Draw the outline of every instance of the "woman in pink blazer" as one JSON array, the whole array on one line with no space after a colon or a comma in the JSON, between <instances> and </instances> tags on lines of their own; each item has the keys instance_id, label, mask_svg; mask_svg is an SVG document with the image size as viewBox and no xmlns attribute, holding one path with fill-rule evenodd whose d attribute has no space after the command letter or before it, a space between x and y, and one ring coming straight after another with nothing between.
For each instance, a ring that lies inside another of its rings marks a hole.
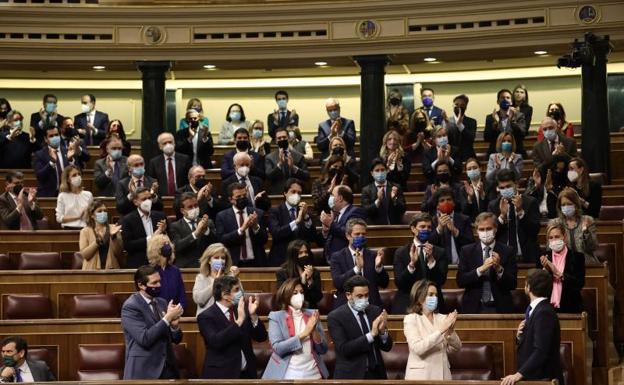
<instances>
[{"instance_id":1,"label":"woman in pink blazer","mask_svg":"<svg viewBox=\"0 0 624 385\"><path fill-rule=\"evenodd\" d=\"M409 348L409 355L405 375L405 380L452 380L447 353L461 349L461 341L453 329L458 315L456 311L447 315L443 315L436 312L437 306L437 290L434 282L422 280L415 283L411 291L411 305L408 309L409 313L404 317L404 332Z\"/></svg>"}]
</instances>

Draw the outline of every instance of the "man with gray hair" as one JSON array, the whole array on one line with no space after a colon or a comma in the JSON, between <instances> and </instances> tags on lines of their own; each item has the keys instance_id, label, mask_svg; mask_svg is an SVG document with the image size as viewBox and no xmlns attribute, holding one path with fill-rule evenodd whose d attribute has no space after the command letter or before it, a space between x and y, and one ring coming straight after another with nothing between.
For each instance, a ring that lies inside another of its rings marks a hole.
<instances>
[{"instance_id":1,"label":"man with gray hair","mask_svg":"<svg viewBox=\"0 0 624 385\"><path fill-rule=\"evenodd\" d=\"M330 270L337 297L334 302L334 308L337 308L346 302L346 298L343 288L345 282L351 277L355 275L360 275L367 279L369 288L369 302L377 306L383 306L379 292L379 287L386 288L389 282L389 277L383 266L384 254L384 249L379 249L376 253L366 247L366 239L367 225L364 219L358 218L351 218L346 224L345 234L348 241L348 246L332 254L330 261Z\"/></svg>"},{"instance_id":2,"label":"man with gray hair","mask_svg":"<svg viewBox=\"0 0 624 385\"><path fill-rule=\"evenodd\" d=\"M333 188L330 196L328 200L328 205L330 209L330 214L321 211L320 220L322 224L322 234L325 239L324 255L328 263L332 254L341 250L348 245L348 240L345 235L346 225L349 219L354 218L366 218L365 212L360 208L353 205L353 193L350 187L344 185L340 185Z\"/></svg>"},{"instance_id":3,"label":"man with gray hair","mask_svg":"<svg viewBox=\"0 0 624 385\"><path fill-rule=\"evenodd\" d=\"M168 132L163 132L157 137L158 144L162 154L156 156L150 160L148 168L148 175L157 180L159 185L159 194L162 196L174 196L177 189L188 183L187 174L192 164L191 160L188 156L175 151L175 143L174 136Z\"/></svg>"},{"instance_id":4,"label":"man with gray hair","mask_svg":"<svg viewBox=\"0 0 624 385\"><path fill-rule=\"evenodd\" d=\"M145 166L144 157L134 154L127 157L127 170L128 176L120 180L117 184L115 188L116 208L118 213L123 216L134 210L135 206L132 201L134 192L141 187L145 187L149 188L152 194L152 202L154 210L162 211L163 207L162 203L158 196L158 182L145 174Z\"/></svg>"},{"instance_id":5,"label":"man with gray hair","mask_svg":"<svg viewBox=\"0 0 624 385\"><path fill-rule=\"evenodd\" d=\"M347 153L351 156L355 156L354 149L356 137L356 132L355 125L353 120L342 117L340 107L339 101L333 98L327 98L325 105L329 118L319 124L316 140L318 148L321 152L321 159L325 159L330 155L329 150L330 141L335 137L340 137L345 141Z\"/></svg>"},{"instance_id":6,"label":"man with gray hair","mask_svg":"<svg viewBox=\"0 0 624 385\"><path fill-rule=\"evenodd\" d=\"M552 117L545 117L541 123L544 134L544 140L535 143L533 150L532 155L536 168L542 170L551 166L554 158L565 159L567 164L572 157L577 155L576 139L566 137L559 131L557 122Z\"/></svg>"},{"instance_id":7,"label":"man with gray hair","mask_svg":"<svg viewBox=\"0 0 624 385\"><path fill-rule=\"evenodd\" d=\"M228 186L234 183L239 183L245 185L247 188L247 195L249 206L259 208L266 211L271 207L269 198L267 192L261 188L264 186L262 181L259 177L249 174L252 166L252 157L246 152L237 152L233 158L234 174L223 181L221 186L222 190L221 196L227 201L228 197L227 190Z\"/></svg>"}]
</instances>

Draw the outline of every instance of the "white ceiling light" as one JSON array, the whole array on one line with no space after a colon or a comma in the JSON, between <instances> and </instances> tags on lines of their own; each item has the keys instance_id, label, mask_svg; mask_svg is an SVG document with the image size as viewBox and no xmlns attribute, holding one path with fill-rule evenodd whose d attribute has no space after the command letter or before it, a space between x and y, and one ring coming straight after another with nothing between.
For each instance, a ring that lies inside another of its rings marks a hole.
<instances>
[{"instance_id":1,"label":"white ceiling light","mask_svg":"<svg viewBox=\"0 0 624 385\"><path fill-rule=\"evenodd\" d=\"M437 59L433 57L427 57L423 59L426 62L433 62L437 61Z\"/></svg>"},{"instance_id":2,"label":"white ceiling light","mask_svg":"<svg viewBox=\"0 0 624 385\"><path fill-rule=\"evenodd\" d=\"M203 64L203 68L208 70L212 70L216 69L216 65L208 64L204 65Z\"/></svg>"},{"instance_id":3,"label":"white ceiling light","mask_svg":"<svg viewBox=\"0 0 624 385\"><path fill-rule=\"evenodd\" d=\"M105 66L101 65L94 65L92 68L93 70L98 71L103 71L107 68Z\"/></svg>"},{"instance_id":4,"label":"white ceiling light","mask_svg":"<svg viewBox=\"0 0 624 385\"><path fill-rule=\"evenodd\" d=\"M533 52L535 53L533 54L538 55L546 55L548 52L544 50L538 50Z\"/></svg>"},{"instance_id":5,"label":"white ceiling light","mask_svg":"<svg viewBox=\"0 0 624 385\"><path fill-rule=\"evenodd\" d=\"M314 63L317 66L327 66L328 64L327 62L323 61L318 61Z\"/></svg>"}]
</instances>

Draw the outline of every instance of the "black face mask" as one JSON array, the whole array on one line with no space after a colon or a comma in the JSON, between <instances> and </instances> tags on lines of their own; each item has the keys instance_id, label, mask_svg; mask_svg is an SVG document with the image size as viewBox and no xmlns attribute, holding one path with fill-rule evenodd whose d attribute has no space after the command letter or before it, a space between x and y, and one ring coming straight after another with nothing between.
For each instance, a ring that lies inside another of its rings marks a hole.
<instances>
[{"instance_id":1,"label":"black face mask","mask_svg":"<svg viewBox=\"0 0 624 385\"><path fill-rule=\"evenodd\" d=\"M459 115L462 114L462 116L465 112L465 109L463 108L458 107L454 107L454 111L455 115Z\"/></svg>"},{"instance_id":2,"label":"black face mask","mask_svg":"<svg viewBox=\"0 0 624 385\"><path fill-rule=\"evenodd\" d=\"M189 123L189 127L193 129L194 129L198 128L199 125L199 121L190 121Z\"/></svg>"},{"instance_id":3,"label":"black face mask","mask_svg":"<svg viewBox=\"0 0 624 385\"><path fill-rule=\"evenodd\" d=\"M308 254L307 256L299 257L297 260L297 262L298 266L303 267L311 264L311 260Z\"/></svg>"},{"instance_id":4,"label":"black face mask","mask_svg":"<svg viewBox=\"0 0 624 385\"><path fill-rule=\"evenodd\" d=\"M235 206L237 209L242 210L246 207L248 206L249 201L247 197L241 197L237 199L236 198Z\"/></svg>"},{"instance_id":5,"label":"black face mask","mask_svg":"<svg viewBox=\"0 0 624 385\"><path fill-rule=\"evenodd\" d=\"M6 119L7 116L9 111L0 111L0 118L5 119Z\"/></svg>"},{"instance_id":6,"label":"black face mask","mask_svg":"<svg viewBox=\"0 0 624 385\"><path fill-rule=\"evenodd\" d=\"M401 104L401 100L398 98L391 98L389 102L390 102L391 105L396 106L400 105Z\"/></svg>"},{"instance_id":7,"label":"black face mask","mask_svg":"<svg viewBox=\"0 0 624 385\"><path fill-rule=\"evenodd\" d=\"M332 150L332 155L343 156L344 154L344 148L342 147L337 147Z\"/></svg>"},{"instance_id":8,"label":"black face mask","mask_svg":"<svg viewBox=\"0 0 624 385\"><path fill-rule=\"evenodd\" d=\"M12 190L14 195L18 195L21 190L23 189L23 185L18 184L14 186Z\"/></svg>"},{"instance_id":9,"label":"black face mask","mask_svg":"<svg viewBox=\"0 0 624 385\"><path fill-rule=\"evenodd\" d=\"M206 182L205 178L196 178L195 181L195 187L197 187L199 189L203 188L206 184Z\"/></svg>"},{"instance_id":10,"label":"black face mask","mask_svg":"<svg viewBox=\"0 0 624 385\"><path fill-rule=\"evenodd\" d=\"M69 128L65 130L65 137L68 138L72 138L79 135L78 134L77 130L74 128Z\"/></svg>"},{"instance_id":11,"label":"black face mask","mask_svg":"<svg viewBox=\"0 0 624 385\"><path fill-rule=\"evenodd\" d=\"M287 139L283 139L285 140L279 140L278 139L277 144L279 148L284 150L288 149L289 143Z\"/></svg>"},{"instance_id":12,"label":"black face mask","mask_svg":"<svg viewBox=\"0 0 624 385\"><path fill-rule=\"evenodd\" d=\"M436 175L436 178L438 182L446 184L447 183L450 181L450 174L448 173L441 173Z\"/></svg>"},{"instance_id":13,"label":"black face mask","mask_svg":"<svg viewBox=\"0 0 624 385\"><path fill-rule=\"evenodd\" d=\"M247 151L249 148L249 141L245 140L241 140L236 142L236 148L240 151Z\"/></svg>"},{"instance_id":14,"label":"black face mask","mask_svg":"<svg viewBox=\"0 0 624 385\"><path fill-rule=\"evenodd\" d=\"M161 249L161 255L168 260L169 258L170 260L173 250L170 244L164 244Z\"/></svg>"},{"instance_id":15,"label":"black face mask","mask_svg":"<svg viewBox=\"0 0 624 385\"><path fill-rule=\"evenodd\" d=\"M415 120L414 127L415 125L415 129L417 132L421 132L425 130L426 126L426 121L421 119L417 119L419 120Z\"/></svg>"},{"instance_id":16,"label":"black face mask","mask_svg":"<svg viewBox=\"0 0 624 385\"><path fill-rule=\"evenodd\" d=\"M549 113L549 116L555 120L559 121L562 118L561 113L559 110L554 110Z\"/></svg>"}]
</instances>

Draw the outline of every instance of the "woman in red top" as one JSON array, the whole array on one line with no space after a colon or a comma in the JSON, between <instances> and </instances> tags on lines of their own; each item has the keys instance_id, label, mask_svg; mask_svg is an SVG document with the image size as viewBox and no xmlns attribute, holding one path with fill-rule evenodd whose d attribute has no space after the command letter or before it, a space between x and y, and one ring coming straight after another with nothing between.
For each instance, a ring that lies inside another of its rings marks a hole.
<instances>
[{"instance_id":1,"label":"woman in red top","mask_svg":"<svg viewBox=\"0 0 624 385\"><path fill-rule=\"evenodd\" d=\"M572 123L567 121L565 111L561 103L557 102L551 102L547 108L546 115L552 117L558 124L558 129L566 136L572 138L574 137L574 127ZM543 130L541 126L539 126L537 138L538 142L542 141L544 139Z\"/></svg>"}]
</instances>

